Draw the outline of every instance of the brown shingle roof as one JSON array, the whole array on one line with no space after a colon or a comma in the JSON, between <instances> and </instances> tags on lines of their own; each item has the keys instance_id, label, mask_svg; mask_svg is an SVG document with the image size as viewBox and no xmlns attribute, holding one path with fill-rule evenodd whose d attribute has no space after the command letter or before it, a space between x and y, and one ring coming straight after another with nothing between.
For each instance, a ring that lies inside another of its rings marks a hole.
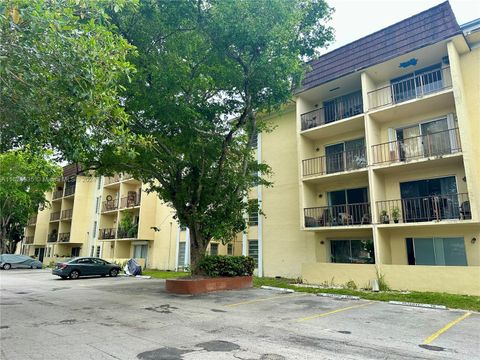
<instances>
[{"instance_id":1,"label":"brown shingle roof","mask_svg":"<svg viewBox=\"0 0 480 360\"><path fill-rule=\"evenodd\" d=\"M328 53L309 63L311 70L306 73L302 86L298 92L304 91L330 81L401 55L446 39L461 33L461 29L456 20L453 12L448 1L438 5L360 39Z\"/></svg>"}]
</instances>

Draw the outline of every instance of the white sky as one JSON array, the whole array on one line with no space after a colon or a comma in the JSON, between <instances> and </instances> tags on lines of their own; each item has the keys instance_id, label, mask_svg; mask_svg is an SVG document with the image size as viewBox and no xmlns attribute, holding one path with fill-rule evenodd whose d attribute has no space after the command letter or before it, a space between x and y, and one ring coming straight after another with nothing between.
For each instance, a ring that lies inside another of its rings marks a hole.
<instances>
[{"instance_id":1,"label":"white sky","mask_svg":"<svg viewBox=\"0 0 480 360\"><path fill-rule=\"evenodd\" d=\"M409 17L443 2L445 0L326 0L329 5L336 9L329 24L335 29L335 40L327 50L323 50L322 53L330 51L397 22ZM480 18L480 0L449 0L457 21L461 25L475 19Z\"/></svg>"}]
</instances>

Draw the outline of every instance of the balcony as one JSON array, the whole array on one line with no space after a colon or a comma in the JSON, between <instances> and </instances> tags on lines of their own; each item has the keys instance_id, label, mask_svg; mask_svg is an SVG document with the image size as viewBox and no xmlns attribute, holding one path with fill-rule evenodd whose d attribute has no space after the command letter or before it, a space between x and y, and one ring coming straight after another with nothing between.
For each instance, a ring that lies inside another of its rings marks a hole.
<instances>
[{"instance_id":1,"label":"balcony","mask_svg":"<svg viewBox=\"0 0 480 360\"><path fill-rule=\"evenodd\" d=\"M361 92L358 92L346 95L324 102L324 107L305 113L301 115L301 129L302 131L306 130L355 116L363 113L363 104Z\"/></svg>"},{"instance_id":2,"label":"balcony","mask_svg":"<svg viewBox=\"0 0 480 360\"><path fill-rule=\"evenodd\" d=\"M51 233L53 234L49 234L47 238L47 242L50 243L57 242L58 236L58 234L56 233Z\"/></svg>"},{"instance_id":3,"label":"balcony","mask_svg":"<svg viewBox=\"0 0 480 360\"><path fill-rule=\"evenodd\" d=\"M34 238L34 236L26 236L25 239L25 244L33 244Z\"/></svg>"},{"instance_id":4,"label":"balcony","mask_svg":"<svg viewBox=\"0 0 480 360\"><path fill-rule=\"evenodd\" d=\"M376 204L379 217L377 220L379 224L426 222L432 221L455 220L467 220L472 218L469 200L468 193L455 193L451 194L431 195L420 197L397 199L393 200L379 201Z\"/></svg>"},{"instance_id":5,"label":"balcony","mask_svg":"<svg viewBox=\"0 0 480 360\"><path fill-rule=\"evenodd\" d=\"M105 228L103 229L99 229L99 239L105 240L108 239L115 239L116 237L116 230L113 228Z\"/></svg>"},{"instance_id":6,"label":"balcony","mask_svg":"<svg viewBox=\"0 0 480 360\"><path fill-rule=\"evenodd\" d=\"M117 232L117 239L136 239L138 235L138 230L136 227L128 230L122 229L119 228Z\"/></svg>"},{"instance_id":7,"label":"balcony","mask_svg":"<svg viewBox=\"0 0 480 360\"><path fill-rule=\"evenodd\" d=\"M60 218L60 213L61 215L60 211L56 211L58 212L52 212L50 215L50 221L58 221Z\"/></svg>"},{"instance_id":8,"label":"balcony","mask_svg":"<svg viewBox=\"0 0 480 360\"><path fill-rule=\"evenodd\" d=\"M66 209L68 210L63 210L61 213L61 220L67 220L72 219L73 211L73 209Z\"/></svg>"},{"instance_id":9,"label":"balcony","mask_svg":"<svg viewBox=\"0 0 480 360\"><path fill-rule=\"evenodd\" d=\"M370 110L401 103L410 100L421 98L425 96L433 94L452 87L452 81L449 67L444 67L410 76L398 81L393 82L389 85L370 91L368 95Z\"/></svg>"},{"instance_id":10,"label":"balcony","mask_svg":"<svg viewBox=\"0 0 480 360\"><path fill-rule=\"evenodd\" d=\"M54 200L59 199L63 197L63 190L56 190L58 191L54 191L52 196L52 200Z\"/></svg>"},{"instance_id":11,"label":"balcony","mask_svg":"<svg viewBox=\"0 0 480 360\"><path fill-rule=\"evenodd\" d=\"M358 203L354 204L336 205L319 207L305 208L304 212L305 228L342 226L361 225L367 225L371 223L371 214L370 203Z\"/></svg>"},{"instance_id":12,"label":"balcony","mask_svg":"<svg viewBox=\"0 0 480 360\"><path fill-rule=\"evenodd\" d=\"M67 233L59 233L58 242L61 243L65 243L70 241L70 232L65 232Z\"/></svg>"},{"instance_id":13,"label":"balcony","mask_svg":"<svg viewBox=\"0 0 480 360\"><path fill-rule=\"evenodd\" d=\"M31 217L27 222L27 225L30 226L36 225L37 220L37 216L35 216Z\"/></svg>"},{"instance_id":14,"label":"balcony","mask_svg":"<svg viewBox=\"0 0 480 360\"><path fill-rule=\"evenodd\" d=\"M104 181L104 185L106 186L111 184L120 182L120 176L119 174L115 174L114 176L109 177L105 177Z\"/></svg>"},{"instance_id":15,"label":"balcony","mask_svg":"<svg viewBox=\"0 0 480 360\"><path fill-rule=\"evenodd\" d=\"M355 149L354 149L332 154L303 160L302 162L303 176L323 175L360 169L367 167L367 161L365 147L360 147Z\"/></svg>"},{"instance_id":16,"label":"balcony","mask_svg":"<svg viewBox=\"0 0 480 360\"><path fill-rule=\"evenodd\" d=\"M102 212L105 212L114 211L118 209L118 199L113 199L111 200L107 200L103 202L102 207Z\"/></svg>"},{"instance_id":17,"label":"balcony","mask_svg":"<svg viewBox=\"0 0 480 360\"><path fill-rule=\"evenodd\" d=\"M65 188L64 195L64 197L70 196L74 194L75 193L75 189L76 187L74 184L73 186L69 186Z\"/></svg>"},{"instance_id":18,"label":"balcony","mask_svg":"<svg viewBox=\"0 0 480 360\"><path fill-rule=\"evenodd\" d=\"M135 207L140 205L141 201L141 197L136 193L132 193L132 194L126 197L122 197L120 200L120 209L129 208Z\"/></svg>"},{"instance_id":19,"label":"balcony","mask_svg":"<svg viewBox=\"0 0 480 360\"><path fill-rule=\"evenodd\" d=\"M122 180L126 180L133 179L133 175L132 175L128 173L124 173L122 177Z\"/></svg>"},{"instance_id":20,"label":"balcony","mask_svg":"<svg viewBox=\"0 0 480 360\"><path fill-rule=\"evenodd\" d=\"M436 157L458 153L462 151L459 132L458 128L451 129L408 138L401 140L397 140L379 144L372 146L373 154L373 164L388 164L398 162L402 162L432 157Z\"/></svg>"}]
</instances>

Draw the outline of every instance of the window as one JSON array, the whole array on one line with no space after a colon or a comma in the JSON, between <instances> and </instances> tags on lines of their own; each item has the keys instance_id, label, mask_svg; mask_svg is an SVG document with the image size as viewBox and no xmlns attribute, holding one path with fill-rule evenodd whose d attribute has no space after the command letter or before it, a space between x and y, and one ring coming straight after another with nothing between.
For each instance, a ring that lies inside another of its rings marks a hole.
<instances>
[{"instance_id":1,"label":"window","mask_svg":"<svg viewBox=\"0 0 480 360\"><path fill-rule=\"evenodd\" d=\"M210 246L210 255L218 255L218 244L214 243L211 243Z\"/></svg>"},{"instance_id":2,"label":"window","mask_svg":"<svg viewBox=\"0 0 480 360\"><path fill-rule=\"evenodd\" d=\"M93 238L96 238L97 234L97 221L94 221L93 228ZM91 252L93 253L93 251ZM93 256L93 254L91 255Z\"/></svg>"},{"instance_id":3,"label":"window","mask_svg":"<svg viewBox=\"0 0 480 360\"><path fill-rule=\"evenodd\" d=\"M406 241L408 261L409 265L420 265L443 266L467 266L466 253L465 254L464 238L460 237L444 238L437 237L439 238L407 238Z\"/></svg>"},{"instance_id":4,"label":"window","mask_svg":"<svg viewBox=\"0 0 480 360\"><path fill-rule=\"evenodd\" d=\"M249 226L257 226L258 224L258 216L259 218L258 209L258 200L254 199L256 200L249 200Z\"/></svg>"},{"instance_id":5,"label":"window","mask_svg":"<svg viewBox=\"0 0 480 360\"><path fill-rule=\"evenodd\" d=\"M358 169L366 167L367 164L365 148L365 138L358 138L360 139L349 140L341 143L325 146L325 152L326 170L327 174Z\"/></svg>"},{"instance_id":6,"label":"window","mask_svg":"<svg viewBox=\"0 0 480 360\"><path fill-rule=\"evenodd\" d=\"M186 243L184 242L180 242L179 245L178 260L178 264L179 266L183 266L185 263L185 257Z\"/></svg>"},{"instance_id":7,"label":"window","mask_svg":"<svg viewBox=\"0 0 480 360\"><path fill-rule=\"evenodd\" d=\"M98 196L96 199L96 214L98 214L100 210L101 198L101 196Z\"/></svg>"},{"instance_id":8,"label":"window","mask_svg":"<svg viewBox=\"0 0 480 360\"><path fill-rule=\"evenodd\" d=\"M50 257L51 253L51 247L47 247L47 255L45 256Z\"/></svg>"},{"instance_id":9,"label":"window","mask_svg":"<svg viewBox=\"0 0 480 360\"><path fill-rule=\"evenodd\" d=\"M374 248L372 240L330 240L331 248L331 263L344 263L367 264L374 264Z\"/></svg>"},{"instance_id":10,"label":"window","mask_svg":"<svg viewBox=\"0 0 480 360\"><path fill-rule=\"evenodd\" d=\"M256 265L258 265L258 257L259 253L258 248L258 240L249 240L248 245L248 256L252 257L254 260Z\"/></svg>"},{"instance_id":11,"label":"window","mask_svg":"<svg viewBox=\"0 0 480 360\"><path fill-rule=\"evenodd\" d=\"M97 189L98 191L101 187L101 177L98 177L97 180Z\"/></svg>"},{"instance_id":12,"label":"window","mask_svg":"<svg viewBox=\"0 0 480 360\"><path fill-rule=\"evenodd\" d=\"M80 254L80 247L73 247L71 250L71 257L78 257Z\"/></svg>"},{"instance_id":13,"label":"window","mask_svg":"<svg viewBox=\"0 0 480 360\"><path fill-rule=\"evenodd\" d=\"M101 247L99 246L97 246L96 251L96 255L94 256L99 257L100 257L101 253Z\"/></svg>"},{"instance_id":14,"label":"window","mask_svg":"<svg viewBox=\"0 0 480 360\"><path fill-rule=\"evenodd\" d=\"M227 255L233 255L234 253L233 248L233 244L227 244Z\"/></svg>"}]
</instances>

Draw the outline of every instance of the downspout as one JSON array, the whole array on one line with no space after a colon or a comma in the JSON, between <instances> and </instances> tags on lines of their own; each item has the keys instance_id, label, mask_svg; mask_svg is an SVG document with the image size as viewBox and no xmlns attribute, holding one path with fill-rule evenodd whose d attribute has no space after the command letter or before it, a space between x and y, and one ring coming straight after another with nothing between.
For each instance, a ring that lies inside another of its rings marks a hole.
<instances>
[{"instance_id":1,"label":"downspout","mask_svg":"<svg viewBox=\"0 0 480 360\"><path fill-rule=\"evenodd\" d=\"M186 228L186 238L185 249L185 253L184 266L185 268L190 266L190 232L189 228Z\"/></svg>"},{"instance_id":2,"label":"downspout","mask_svg":"<svg viewBox=\"0 0 480 360\"><path fill-rule=\"evenodd\" d=\"M179 249L180 237L181 229L179 224L178 223L177 231L176 240L175 265L175 271L178 271L179 265L178 261L179 259Z\"/></svg>"},{"instance_id":3,"label":"downspout","mask_svg":"<svg viewBox=\"0 0 480 360\"><path fill-rule=\"evenodd\" d=\"M257 229L258 233L258 276L263 278L263 218L261 214L263 206L262 205L262 187L260 183L257 187L257 195L259 212L258 217L258 225ZM257 163L260 164L262 163L262 149L261 134L260 131L257 135ZM261 171L259 171L258 174L259 178L261 175Z\"/></svg>"}]
</instances>

